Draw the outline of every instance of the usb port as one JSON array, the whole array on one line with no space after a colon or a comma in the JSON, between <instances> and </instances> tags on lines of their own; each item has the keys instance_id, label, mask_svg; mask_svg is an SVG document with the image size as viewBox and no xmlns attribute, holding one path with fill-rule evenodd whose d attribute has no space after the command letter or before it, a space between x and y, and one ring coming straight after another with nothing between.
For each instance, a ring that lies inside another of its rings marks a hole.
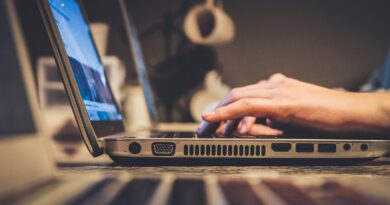
<instances>
[{"instance_id":1,"label":"usb port","mask_svg":"<svg viewBox=\"0 0 390 205\"><path fill-rule=\"evenodd\" d=\"M272 143L271 147L273 151L278 152L288 152L291 148L291 144L289 143Z\"/></svg>"},{"instance_id":2,"label":"usb port","mask_svg":"<svg viewBox=\"0 0 390 205\"><path fill-rule=\"evenodd\" d=\"M336 145L334 144L318 144L318 152L323 153L335 153L336 151Z\"/></svg>"},{"instance_id":3,"label":"usb port","mask_svg":"<svg viewBox=\"0 0 390 205\"><path fill-rule=\"evenodd\" d=\"M308 153L310 152L314 152L314 145L311 143L297 143L296 146L296 152L304 152Z\"/></svg>"}]
</instances>

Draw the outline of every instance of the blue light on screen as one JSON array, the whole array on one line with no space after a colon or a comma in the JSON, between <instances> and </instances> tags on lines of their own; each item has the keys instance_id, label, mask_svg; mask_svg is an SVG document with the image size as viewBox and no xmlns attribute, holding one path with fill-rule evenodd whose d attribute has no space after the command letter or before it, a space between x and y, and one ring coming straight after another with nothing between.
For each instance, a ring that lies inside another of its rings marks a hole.
<instances>
[{"instance_id":1,"label":"blue light on screen","mask_svg":"<svg viewBox=\"0 0 390 205\"><path fill-rule=\"evenodd\" d=\"M116 105L111 91L108 87L106 75L104 73L104 67L94 46L92 38L89 31L89 27L81 11L80 6L77 0L49 0L50 7L54 16L55 21L58 28L70 62L81 94L89 116L90 120L95 121L115 121L122 120L122 117Z\"/></svg>"}]
</instances>

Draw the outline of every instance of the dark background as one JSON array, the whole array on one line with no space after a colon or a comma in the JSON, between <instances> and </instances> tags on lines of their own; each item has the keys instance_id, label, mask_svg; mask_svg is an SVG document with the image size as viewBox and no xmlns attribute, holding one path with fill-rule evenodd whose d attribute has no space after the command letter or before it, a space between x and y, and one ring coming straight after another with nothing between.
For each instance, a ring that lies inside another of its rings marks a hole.
<instances>
[{"instance_id":1,"label":"dark background","mask_svg":"<svg viewBox=\"0 0 390 205\"><path fill-rule=\"evenodd\" d=\"M237 86L255 82L268 76L276 71L307 81L330 87L341 86L350 89L355 89L377 68L384 62L385 55L390 44L390 0L337 0L323 1L301 0L224 0L224 8L233 19L236 26L237 35L233 43L217 47L219 62L224 66L223 79L228 85ZM120 56L126 63L129 73L128 82L134 82L134 73L118 8L117 0L84 0L87 12L91 21L108 22L111 27L109 41L108 54ZM43 55L51 55L51 48L45 32L34 0L16 0L31 53L32 62L36 64L36 57ZM128 0L126 4L140 33L162 20L165 14L179 9L181 0ZM147 63L150 69L164 58L163 39L161 33L156 32L141 41ZM203 1L190 1L189 5L193 5Z\"/></svg>"}]
</instances>

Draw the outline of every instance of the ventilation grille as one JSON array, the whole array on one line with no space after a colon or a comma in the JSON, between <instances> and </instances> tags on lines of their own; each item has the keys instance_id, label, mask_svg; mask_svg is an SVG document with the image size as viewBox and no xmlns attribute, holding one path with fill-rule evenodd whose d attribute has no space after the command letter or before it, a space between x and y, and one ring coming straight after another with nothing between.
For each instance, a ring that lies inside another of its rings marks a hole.
<instances>
[{"instance_id":1,"label":"ventilation grille","mask_svg":"<svg viewBox=\"0 0 390 205\"><path fill-rule=\"evenodd\" d=\"M186 144L185 146L184 144L184 155L187 156L265 156L266 152L266 149L265 145L190 145Z\"/></svg>"}]
</instances>

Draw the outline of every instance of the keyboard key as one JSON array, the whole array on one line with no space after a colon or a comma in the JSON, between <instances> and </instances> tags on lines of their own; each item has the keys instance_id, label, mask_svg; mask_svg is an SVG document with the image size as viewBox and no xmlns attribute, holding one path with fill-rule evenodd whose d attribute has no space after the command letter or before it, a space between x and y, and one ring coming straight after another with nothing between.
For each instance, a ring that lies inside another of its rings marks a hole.
<instances>
[{"instance_id":1,"label":"keyboard key","mask_svg":"<svg viewBox=\"0 0 390 205\"><path fill-rule=\"evenodd\" d=\"M260 205L264 204L264 203L256 194L252 187L251 187L247 181L243 180L236 179L234 180L221 180L220 179L219 184L224 195L230 205Z\"/></svg>"},{"instance_id":2,"label":"keyboard key","mask_svg":"<svg viewBox=\"0 0 390 205\"><path fill-rule=\"evenodd\" d=\"M317 205L318 203L314 201L311 197L301 190L300 188L288 181L275 179L265 179L261 181L271 190L277 195L281 198L289 205L299 205L303 204L308 205Z\"/></svg>"},{"instance_id":3,"label":"keyboard key","mask_svg":"<svg viewBox=\"0 0 390 205\"><path fill-rule=\"evenodd\" d=\"M384 202L383 202L377 199L372 198L366 195L364 195L348 187L343 185L336 182L327 182L322 185L322 190L328 194L331 198L334 204L335 203L349 205L359 204L360 205L384 205L388 203Z\"/></svg>"},{"instance_id":4,"label":"keyboard key","mask_svg":"<svg viewBox=\"0 0 390 205\"><path fill-rule=\"evenodd\" d=\"M173 138L196 138L197 136L195 132L175 132L173 136Z\"/></svg>"},{"instance_id":5,"label":"keyboard key","mask_svg":"<svg viewBox=\"0 0 390 205\"><path fill-rule=\"evenodd\" d=\"M124 204L129 205L138 205L147 204L152 197L153 194L157 187L160 182L160 179L148 178L137 178L139 179L134 179L132 180L122 188L122 189L118 194L111 204L114 205L120 205Z\"/></svg>"},{"instance_id":6,"label":"keyboard key","mask_svg":"<svg viewBox=\"0 0 390 205\"><path fill-rule=\"evenodd\" d=\"M105 205L110 203L119 191L123 186L123 182L121 182L118 180L114 178L109 178L111 179L107 179L96 185L87 193L85 193L82 197L82 199L80 196L79 200L75 200L71 203L68 205L72 204L79 205L91 205L89 204L98 205Z\"/></svg>"},{"instance_id":7,"label":"keyboard key","mask_svg":"<svg viewBox=\"0 0 390 205\"><path fill-rule=\"evenodd\" d=\"M196 138L197 136L198 135L194 132L163 132L153 131L150 135L150 137L155 138Z\"/></svg>"},{"instance_id":8,"label":"keyboard key","mask_svg":"<svg viewBox=\"0 0 390 205\"><path fill-rule=\"evenodd\" d=\"M172 191L170 195L168 205L201 205L206 204L206 200L205 185L204 181L199 179L177 179L174 183L172 189Z\"/></svg>"}]
</instances>

